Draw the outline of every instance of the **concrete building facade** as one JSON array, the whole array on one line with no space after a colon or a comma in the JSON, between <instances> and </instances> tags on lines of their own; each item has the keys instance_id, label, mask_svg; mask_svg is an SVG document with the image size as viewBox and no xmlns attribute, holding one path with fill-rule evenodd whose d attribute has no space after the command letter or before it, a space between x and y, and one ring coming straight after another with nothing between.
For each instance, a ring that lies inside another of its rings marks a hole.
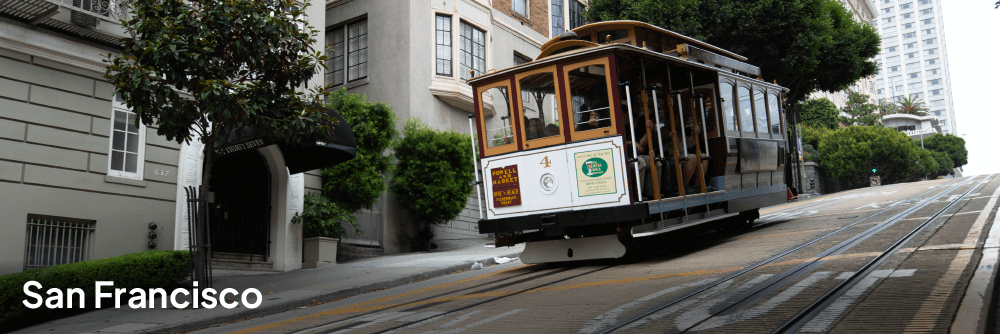
<instances>
[{"instance_id":1,"label":"concrete building facade","mask_svg":"<svg viewBox=\"0 0 1000 334\"><path fill-rule=\"evenodd\" d=\"M329 60L326 82L355 94L365 94L369 100L383 102L392 108L400 120L398 128L402 130L402 121L409 117L416 117L435 128L469 133L469 116L473 111L473 93L470 85L465 82L468 78L529 61L539 54L541 45L553 36L583 24L581 13L586 4L576 0L439 0L417 1L375 0L331 0L326 3L325 31L327 44L332 46L327 53ZM353 238L347 242L380 247L388 254L406 249L397 236L401 233L412 235L417 232L405 212L387 192L373 210L359 213L377 235ZM481 238L478 228L480 201L476 192L471 196L463 212L453 221L433 227L436 239L462 239Z\"/></svg>"},{"instance_id":2,"label":"concrete building facade","mask_svg":"<svg viewBox=\"0 0 1000 334\"><path fill-rule=\"evenodd\" d=\"M135 115L113 94L114 87L104 78L106 55L121 52L117 39L125 35L113 8L81 8L80 2L39 0L0 0L0 217L4 217L0 229L0 274L150 250L188 249L187 199L183 188L201 183L203 147L200 143L178 144L157 135L155 127L134 126ZM290 175L280 149L270 145L243 155L258 164L244 169L221 171L256 175L248 182L260 185L256 194L270 209L257 215L261 233L250 240L260 246L247 257L256 269L283 271L301 268L301 226L290 222L295 213L301 211L305 191L318 191L321 186L317 170ZM214 188L220 206L225 186ZM231 258L220 257L215 263L223 268ZM221 158L219 163L232 165L233 158ZM323 6L318 6L314 17L322 18ZM219 214L235 217L237 212L226 211ZM83 2L107 6L108 1ZM243 198L229 198L234 203Z\"/></svg>"},{"instance_id":3,"label":"concrete building facade","mask_svg":"<svg viewBox=\"0 0 1000 334\"><path fill-rule=\"evenodd\" d=\"M943 133L948 134L958 134L952 95L941 0L876 0L880 16L871 23L877 26L882 36L882 53L877 57L881 68L876 80L878 98L897 102L905 96L919 98L939 122Z\"/></svg>"}]
</instances>

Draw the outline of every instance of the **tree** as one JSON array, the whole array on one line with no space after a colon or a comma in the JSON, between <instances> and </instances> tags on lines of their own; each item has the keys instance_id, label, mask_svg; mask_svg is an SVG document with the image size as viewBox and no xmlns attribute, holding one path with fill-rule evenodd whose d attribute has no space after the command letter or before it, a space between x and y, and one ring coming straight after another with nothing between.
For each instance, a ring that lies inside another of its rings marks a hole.
<instances>
[{"instance_id":1,"label":"tree","mask_svg":"<svg viewBox=\"0 0 1000 334\"><path fill-rule=\"evenodd\" d=\"M836 130L819 142L819 152L823 159L823 166L826 173L833 178L845 182L853 188L860 187L868 182L868 177L872 175L872 163L878 168L878 175L887 183L901 182L909 179L914 172L911 165L917 161L918 155L914 148L919 149L908 136L900 132L879 126L850 126Z\"/></svg>"},{"instance_id":2,"label":"tree","mask_svg":"<svg viewBox=\"0 0 1000 334\"><path fill-rule=\"evenodd\" d=\"M849 116L841 117L841 122L847 125L854 125L871 126L879 123L882 115L878 113L879 109L877 105L870 103L867 96L850 90L848 93L848 100L842 111Z\"/></svg>"},{"instance_id":3,"label":"tree","mask_svg":"<svg viewBox=\"0 0 1000 334\"><path fill-rule=\"evenodd\" d=\"M854 21L852 16L841 4L833 0L592 0L584 16L590 21L623 20L642 21L687 35L747 57L747 62L759 66L766 82L775 80L781 85L792 89L785 101L789 104L802 101L813 91L842 91L860 79L874 75L879 68L872 58L879 53L881 40L874 27Z\"/></svg>"},{"instance_id":4,"label":"tree","mask_svg":"<svg viewBox=\"0 0 1000 334\"><path fill-rule=\"evenodd\" d=\"M824 98L806 100L802 105L802 109L800 116L803 124L812 127L834 129L838 127L838 119L839 111L834 103L828 99Z\"/></svg>"},{"instance_id":5,"label":"tree","mask_svg":"<svg viewBox=\"0 0 1000 334\"><path fill-rule=\"evenodd\" d=\"M937 163L939 167L936 175L944 176L952 173L955 167L954 162L948 154L943 152L933 151L929 150Z\"/></svg>"},{"instance_id":6,"label":"tree","mask_svg":"<svg viewBox=\"0 0 1000 334\"><path fill-rule=\"evenodd\" d=\"M398 141L394 148L397 160L390 189L396 199L411 213L422 230L420 234L421 239L418 244L428 246L431 236L429 223L441 223L454 219L464 208L473 189L471 185L474 179L473 155L470 136L453 131L441 131L430 128L418 119L410 117L404 125L402 139Z\"/></svg>"},{"instance_id":7,"label":"tree","mask_svg":"<svg viewBox=\"0 0 1000 334\"><path fill-rule=\"evenodd\" d=\"M396 129L396 117L391 108L382 103L372 103L367 101L365 95L348 94L344 88L329 94L327 107L338 112L350 126L355 137L358 150L354 159L340 164L324 168L321 173L324 181L323 195L352 213L361 209L371 209L373 205L386 189L385 177L388 173L392 163L392 157L385 153L398 138L399 134Z\"/></svg>"},{"instance_id":8,"label":"tree","mask_svg":"<svg viewBox=\"0 0 1000 334\"><path fill-rule=\"evenodd\" d=\"M211 0L134 0L124 6L134 14L121 22L127 33L122 54L108 56L105 77L111 81L125 102L138 117L136 122L157 127L157 134L179 143L198 139L205 144L205 171L202 185L209 185L211 167L217 156L213 149L216 142L225 142L231 133L243 133L251 127L257 134L279 143L328 141L336 119L325 113L319 104L321 86L304 93L298 89L319 72L326 57L312 48L317 30L307 26L303 8L291 0L262 1L248 0L215 1Z\"/></svg>"},{"instance_id":9,"label":"tree","mask_svg":"<svg viewBox=\"0 0 1000 334\"><path fill-rule=\"evenodd\" d=\"M968 152L965 145L965 141L963 138L949 134L935 134L924 139L924 147L929 150L945 153L953 160L953 168L962 167L968 163Z\"/></svg>"},{"instance_id":10,"label":"tree","mask_svg":"<svg viewBox=\"0 0 1000 334\"><path fill-rule=\"evenodd\" d=\"M820 155L818 150L819 144L825 138L835 131L833 130L821 127L811 127L802 123L799 128L799 133L802 139L804 160L820 163L822 162L822 156ZM810 146L813 150L809 150Z\"/></svg>"},{"instance_id":11,"label":"tree","mask_svg":"<svg viewBox=\"0 0 1000 334\"><path fill-rule=\"evenodd\" d=\"M885 99L880 99L876 104L879 114L883 115L896 114L896 104Z\"/></svg>"},{"instance_id":12,"label":"tree","mask_svg":"<svg viewBox=\"0 0 1000 334\"><path fill-rule=\"evenodd\" d=\"M916 97L905 96L897 103L896 112L903 114L907 114L919 116L926 116L929 114L927 112L929 109L923 105L923 103L920 99Z\"/></svg>"}]
</instances>

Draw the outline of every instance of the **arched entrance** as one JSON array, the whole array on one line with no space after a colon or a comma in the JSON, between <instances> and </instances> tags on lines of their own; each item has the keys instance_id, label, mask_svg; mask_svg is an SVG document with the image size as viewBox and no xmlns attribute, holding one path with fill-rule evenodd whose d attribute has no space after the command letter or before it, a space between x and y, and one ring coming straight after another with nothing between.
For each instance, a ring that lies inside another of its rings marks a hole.
<instances>
[{"instance_id":1,"label":"arched entrance","mask_svg":"<svg viewBox=\"0 0 1000 334\"><path fill-rule=\"evenodd\" d=\"M213 252L260 255L265 258L270 256L271 184L271 174L266 159L256 150L248 150L220 158L212 167L209 191L213 194L210 198L210 241Z\"/></svg>"}]
</instances>

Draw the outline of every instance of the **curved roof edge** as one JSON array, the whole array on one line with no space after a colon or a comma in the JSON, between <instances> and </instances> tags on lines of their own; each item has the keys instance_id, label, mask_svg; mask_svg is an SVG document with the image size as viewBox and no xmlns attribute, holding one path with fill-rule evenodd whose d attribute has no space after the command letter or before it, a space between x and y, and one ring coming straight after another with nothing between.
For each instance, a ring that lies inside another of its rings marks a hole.
<instances>
[{"instance_id":1,"label":"curved roof edge","mask_svg":"<svg viewBox=\"0 0 1000 334\"><path fill-rule=\"evenodd\" d=\"M634 26L646 28L684 40L686 43L739 60L740 61L747 61L746 57L688 36L650 24L644 22L631 20L617 20L615 21L605 21L592 23L575 28L570 30L578 34L584 31L598 28L602 26L613 25L630 24ZM558 37L555 37L542 44L541 49L543 50L549 46L558 42Z\"/></svg>"}]
</instances>

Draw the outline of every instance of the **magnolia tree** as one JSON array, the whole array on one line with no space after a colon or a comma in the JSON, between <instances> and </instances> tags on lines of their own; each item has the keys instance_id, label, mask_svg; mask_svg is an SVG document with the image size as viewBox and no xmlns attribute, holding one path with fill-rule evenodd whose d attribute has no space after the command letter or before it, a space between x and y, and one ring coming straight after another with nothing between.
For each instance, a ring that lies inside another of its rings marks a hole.
<instances>
[{"instance_id":1,"label":"magnolia tree","mask_svg":"<svg viewBox=\"0 0 1000 334\"><path fill-rule=\"evenodd\" d=\"M205 144L205 171L202 185L208 185L212 163L218 158L212 147L253 129L254 135L267 137L272 142L304 142L329 141L336 119L325 113L319 103L323 87L304 88L307 81L320 73L326 58L321 51L312 49L318 31L307 24L302 7L290 0L261 1L257 0L131 0L120 3L130 15L120 20L128 35L122 39L123 51L116 55L109 54L105 77L113 83L117 93L138 117L135 122L157 127L157 134L179 143L197 140Z\"/></svg>"}]
</instances>

